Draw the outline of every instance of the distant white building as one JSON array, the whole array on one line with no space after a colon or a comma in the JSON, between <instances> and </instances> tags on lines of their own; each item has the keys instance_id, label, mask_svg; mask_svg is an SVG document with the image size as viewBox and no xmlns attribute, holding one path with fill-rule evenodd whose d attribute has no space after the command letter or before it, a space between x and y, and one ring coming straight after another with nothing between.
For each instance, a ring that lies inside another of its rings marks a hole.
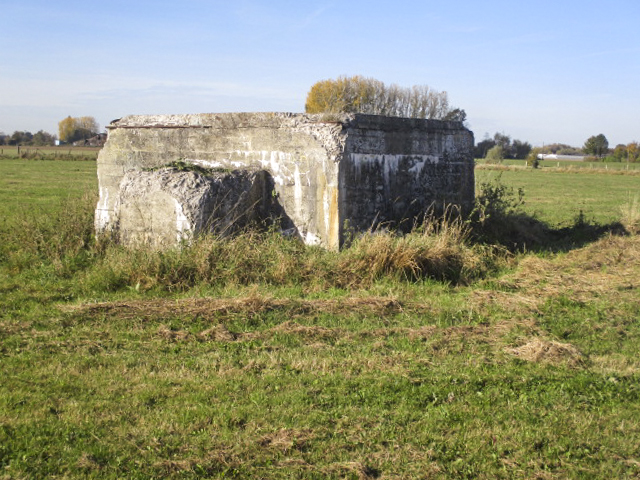
<instances>
[{"instance_id":1,"label":"distant white building","mask_svg":"<svg viewBox=\"0 0 640 480\"><path fill-rule=\"evenodd\" d=\"M584 161L584 156L572 155L568 155L546 154L538 154L538 159L543 160L557 160L580 161Z\"/></svg>"}]
</instances>

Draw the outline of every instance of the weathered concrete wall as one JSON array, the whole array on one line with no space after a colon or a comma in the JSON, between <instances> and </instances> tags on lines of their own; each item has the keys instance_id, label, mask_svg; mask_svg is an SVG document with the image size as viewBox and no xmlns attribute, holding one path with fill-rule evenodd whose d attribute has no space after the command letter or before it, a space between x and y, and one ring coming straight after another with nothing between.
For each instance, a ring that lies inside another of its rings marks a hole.
<instances>
[{"instance_id":1,"label":"weathered concrete wall","mask_svg":"<svg viewBox=\"0 0 640 480\"><path fill-rule=\"evenodd\" d=\"M174 244L214 225L228 226L238 213L257 208L258 213L243 214L246 219L277 214L284 217L283 228L291 229L307 243L338 248L342 241L346 224L358 231L382 222L391 222L422 213L434 202L454 203L469 207L473 199L473 134L458 123L359 115L343 116L326 122L324 116L280 113L232 113L226 114L129 116L109 124L109 138L98 159L100 198L96 212L96 229L98 234L111 230L124 243L145 243L157 246ZM179 161L209 170L182 171L166 166Z\"/></svg>"},{"instance_id":2,"label":"weathered concrete wall","mask_svg":"<svg viewBox=\"0 0 640 480\"><path fill-rule=\"evenodd\" d=\"M356 232L380 225L409 228L431 207L437 210L449 204L454 204L468 210L474 202L474 189L473 134L456 122L373 116L361 116L349 126L344 156L340 169L341 201L341 210L343 217Z\"/></svg>"},{"instance_id":3,"label":"weathered concrete wall","mask_svg":"<svg viewBox=\"0 0 640 480\"><path fill-rule=\"evenodd\" d=\"M119 213L119 238L126 244L170 245L183 241L189 241L195 232L209 231L222 235L231 234L253 221L259 221L268 216L268 212L278 212L272 207L273 200L271 196L273 185L265 171L237 170L231 172L216 170L185 171L174 167L166 167L155 170L147 171L129 170L121 180L116 209Z\"/></svg>"}]
</instances>

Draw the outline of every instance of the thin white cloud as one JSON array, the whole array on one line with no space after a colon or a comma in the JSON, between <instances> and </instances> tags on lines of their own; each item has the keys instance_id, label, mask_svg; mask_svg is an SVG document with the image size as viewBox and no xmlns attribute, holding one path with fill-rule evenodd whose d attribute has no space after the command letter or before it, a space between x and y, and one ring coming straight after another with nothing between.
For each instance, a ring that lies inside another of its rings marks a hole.
<instances>
[{"instance_id":1,"label":"thin white cloud","mask_svg":"<svg viewBox=\"0 0 640 480\"><path fill-rule=\"evenodd\" d=\"M298 30L303 30L307 28L311 25L315 23L328 10L333 7L333 2L319 7L314 10L299 21L294 27Z\"/></svg>"},{"instance_id":2,"label":"thin white cloud","mask_svg":"<svg viewBox=\"0 0 640 480\"><path fill-rule=\"evenodd\" d=\"M640 47L633 47L629 48L615 49L586 53L575 57L577 59L597 58L598 57L614 56L632 54L636 54L640 52Z\"/></svg>"}]
</instances>

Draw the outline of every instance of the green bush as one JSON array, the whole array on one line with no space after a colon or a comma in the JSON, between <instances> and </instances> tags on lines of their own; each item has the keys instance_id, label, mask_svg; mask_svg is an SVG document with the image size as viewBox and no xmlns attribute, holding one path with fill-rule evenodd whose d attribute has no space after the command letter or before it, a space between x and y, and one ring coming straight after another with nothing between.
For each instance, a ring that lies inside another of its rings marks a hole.
<instances>
[{"instance_id":1,"label":"green bush","mask_svg":"<svg viewBox=\"0 0 640 480\"><path fill-rule=\"evenodd\" d=\"M502 163L505 157L504 153L504 149L500 145L496 145L487 151L486 161L491 164Z\"/></svg>"},{"instance_id":2,"label":"green bush","mask_svg":"<svg viewBox=\"0 0 640 480\"><path fill-rule=\"evenodd\" d=\"M520 188L516 190L503 184L499 177L493 182L486 182L481 184L474 208L469 218L474 239L483 243L501 245L513 250L520 250L546 244L548 240L548 228L544 223L529 215L525 214L521 207L524 203L524 190Z\"/></svg>"},{"instance_id":3,"label":"green bush","mask_svg":"<svg viewBox=\"0 0 640 480\"><path fill-rule=\"evenodd\" d=\"M539 155L541 153L541 149L539 148L533 148L526 158L527 166L529 166L535 169L539 168L540 164L540 160Z\"/></svg>"}]
</instances>

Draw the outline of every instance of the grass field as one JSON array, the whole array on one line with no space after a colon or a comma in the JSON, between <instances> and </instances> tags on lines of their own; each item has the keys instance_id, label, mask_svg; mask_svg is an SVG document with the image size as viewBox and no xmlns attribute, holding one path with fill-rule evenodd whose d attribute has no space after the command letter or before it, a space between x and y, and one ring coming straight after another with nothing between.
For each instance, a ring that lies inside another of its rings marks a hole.
<instances>
[{"instance_id":1,"label":"grass field","mask_svg":"<svg viewBox=\"0 0 640 480\"><path fill-rule=\"evenodd\" d=\"M611 172L585 173L558 171L554 169L495 170L481 169L476 170L476 182L479 186L484 182L494 182L498 180L515 188L523 188L525 193L523 210L553 225L569 225L582 214L587 220L605 224L617 221L620 217L620 207L631 202L640 196L640 176L632 175L616 175Z\"/></svg>"},{"instance_id":2,"label":"grass field","mask_svg":"<svg viewBox=\"0 0 640 480\"><path fill-rule=\"evenodd\" d=\"M54 146L43 146L39 147L31 146L6 146L0 146L0 160L18 158L36 160L80 160L89 161L96 160L100 149L99 147Z\"/></svg>"},{"instance_id":3,"label":"grass field","mask_svg":"<svg viewBox=\"0 0 640 480\"><path fill-rule=\"evenodd\" d=\"M546 169L595 170L615 171L619 170L635 172L640 172L640 163L614 162L594 162L567 160L548 160L540 161L539 168ZM499 164L505 166L524 167L526 162L522 160L505 159ZM486 165L486 159L476 159L476 163L480 165Z\"/></svg>"},{"instance_id":4,"label":"grass field","mask_svg":"<svg viewBox=\"0 0 640 480\"><path fill-rule=\"evenodd\" d=\"M496 220L512 221L537 211L540 220L565 227L555 232L568 236L560 253L542 243L535 253L511 253L501 246L480 243L458 223L393 240L390 235L366 238L338 254L304 247L274 235L248 234L231 242L208 238L181 252L126 251L115 245L95 243L90 233L95 196L95 162L1 161L0 171L0 479L55 478L638 478L640 467L640 237L570 223L579 211L604 223L622 222L630 233L637 231L637 211L629 207L628 197L639 189L640 176L504 171L500 180L507 186L525 188L525 211L493 212ZM478 170L479 185L497 173ZM621 216L619 207L627 203L627 215Z\"/></svg>"},{"instance_id":5,"label":"grass field","mask_svg":"<svg viewBox=\"0 0 640 480\"><path fill-rule=\"evenodd\" d=\"M96 163L83 161L70 162L50 161L30 161L14 158L9 159L0 159L0 214L8 216L13 215L19 209L40 208L54 212L59 208L61 201L67 198L77 198L88 192L95 194L97 186Z\"/></svg>"}]
</instances>

